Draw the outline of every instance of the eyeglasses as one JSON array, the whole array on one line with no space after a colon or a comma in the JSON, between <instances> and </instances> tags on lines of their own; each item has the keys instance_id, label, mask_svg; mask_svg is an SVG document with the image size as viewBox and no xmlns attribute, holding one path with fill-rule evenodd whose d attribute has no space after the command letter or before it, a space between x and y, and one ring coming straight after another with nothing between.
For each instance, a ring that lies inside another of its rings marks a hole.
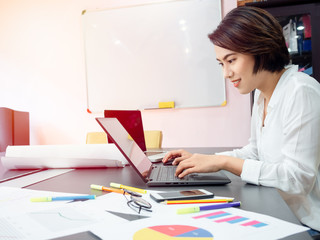
<instances>
[{"instance_id":1,"label":"eyeglasses","mask_svg":"<svg viewBox=\"0 0 320 240\"><path fill-rule=\"evenodd\" d=\"M139 194L128 190L124 189L124 194L123 194L127 201L127 205L132 209L138 213L140 214L141 210L145 210L146 211L152 212L151 208L152 206L152 205L141 197L143 196ZM127 198L126 194L128 194L130 195L130 199Z\"/></svg>"}]
</instances>

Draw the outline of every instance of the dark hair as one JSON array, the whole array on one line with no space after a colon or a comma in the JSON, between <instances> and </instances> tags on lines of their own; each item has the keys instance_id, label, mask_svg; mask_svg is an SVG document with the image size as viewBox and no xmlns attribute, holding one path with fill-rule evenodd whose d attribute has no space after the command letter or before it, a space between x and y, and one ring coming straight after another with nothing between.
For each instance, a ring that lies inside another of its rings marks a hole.
<instances>
[{"instance_id":1,"label":"dark hair","mask_svg":"<svg viewBox=\"0 0 320 240\"><path fill-rule=\"evenodd\" d=\"M280 72L285 66L289 64L290 58L281 27L277 20L270 14L266 11L260 8L243 6L245 7L239 7L232 10L227 14L213 33L208 35L213 44L220 47L243 54L252 55L255 59L255 63L253 71L254 74L261 70L266 70L272 72Z\"/></svg>"}]
</instances>

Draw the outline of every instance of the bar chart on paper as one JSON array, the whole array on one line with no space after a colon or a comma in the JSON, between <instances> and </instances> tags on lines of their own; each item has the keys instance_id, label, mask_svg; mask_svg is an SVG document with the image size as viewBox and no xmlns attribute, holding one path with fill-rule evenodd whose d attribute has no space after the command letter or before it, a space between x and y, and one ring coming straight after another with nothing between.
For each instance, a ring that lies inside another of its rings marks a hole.
<instances>
[{"instance_id":1,"label":"bar chart on paper","mask_svg":"<svg viewBox=\"0 0 320 240\"><path fill-rule=\"evenodd\" d=\"M232 214L232 213L224 211L217 211L206 214L200 215L199 215L192 218L197 219L205 218L213 220L213 222L218 223L223 223L238 224L242 226L251 226L257 228L263 227L268 225L269 224L265 223L245 217Z\"/></svg>"},{"instance_id":2,"label":"bar chart on paper","mask_svg":"<svg viewBox=\"0 0 320 240\"><path fill-rule=\"evenodd\" d=\"M212 211L201 211L196 213L186 214L182 216L177 214L168 217L166 213L156 218L150 218L132 222L126 226L127 231L122 234L118 239L149 240L222 240L244 239L249 240L261 240L280 239L307 230L305 227L278 219L271 216L265 215L236 208L226 208Z\"/></svg>"},{"instance_id":3,"label":"bar chart on paper","mask_svg":"<svg viewBox=\"0 0 320 240\"><path fill-rule=\"evenodd\" d=\"M133 240L151 240L149 239L158 240L209 240L213 240L213 235L208 231L204 229L192 226L184 225L160 225L156 226L153 226L141 229L134 233Z\"/></svg>"}]
</instances>

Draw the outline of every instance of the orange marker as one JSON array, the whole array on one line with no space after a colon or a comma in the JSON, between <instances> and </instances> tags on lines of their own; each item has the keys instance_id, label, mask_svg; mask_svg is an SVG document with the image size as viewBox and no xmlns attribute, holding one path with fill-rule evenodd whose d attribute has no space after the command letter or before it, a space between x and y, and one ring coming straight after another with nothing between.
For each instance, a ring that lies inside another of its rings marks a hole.
<instances>
[{"instance_id":1,"label":"orange marker","mask_svg":"<svg viewBox=\"0 0 320 240\"><path fill-rule=\"evenodd\" d=\"M92 184L90 185L91 189L92 189L104 191L113 192L123 194L125 193L123 189L119 189L106 187L99 185Z\"/></svg>"}]
</instances>

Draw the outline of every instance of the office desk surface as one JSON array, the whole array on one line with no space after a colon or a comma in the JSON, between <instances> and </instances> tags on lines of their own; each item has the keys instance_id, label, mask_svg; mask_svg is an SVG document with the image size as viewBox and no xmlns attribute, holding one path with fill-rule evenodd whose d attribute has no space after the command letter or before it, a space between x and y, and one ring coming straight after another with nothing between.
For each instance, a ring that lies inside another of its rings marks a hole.
<instances>
[{"instance_id":1,"label":"office desk surface","mask_svg":"<svg viewBox=\"0 0 320 240\"><path fill-rule=\"evenodd\" d=\"M106 169L79 169L35 184L28 187L30 189L52 191L77 193L101 195L106 193L90 189L90 184L95 184L109 186L110 182L117 182L126 185L142 188L146 188L145 184L137 175L131 167L127 166L128 167L115 169L114 168ZM209 190L218 196L235 197L235 201L241 201L241 209L269 215L287 221L298 224L301 224L299 222L281 197L276 189L247 184L238 177L230 173L226 173L233 183L221 186L201 186L201 188ZM297 234L286 239L311 239L311 237L306 233ZM182 186L184 187L170 187L170 189L194 189L195 187ZM161 187L148 188L148 189L159 190L166 190L169 188Z\"/></svg>"},{"instance_id":2,"label":"office desk surface","mask_svg":"<svg viewBox=\"0 0 320 240\"><path fill-rule=\"evenodd\" d=\"M0 162L0 183L17 178L31 174L41 171L40 169L28 170L18 170L10 171L8 170L3 166L1 160ZM0 152L0 158L3 156L5 156L5 152Z\"/></svg>"},{"instance_id":3,"label":"office desk surface","mask_svg":"<svg viewBox=\"0 0 320 240\"><path fill-rule=\"evenodd\" d=\"M126 185L142 188L146 188L146 185L136 173L132 167L128 166L124 168L92 169L78 169L32 185L26 188L37 190L53 191L73 193L92 194L100 195L107 193L89 189L91 184L95 184L109 186L110 182L117 182ZM293 223L301 224L281 197L276 189L248 184L244 182L238 177L230 173L226 172L226 173L233 183L221 186L200 186L212 192L217 196L234 197L236 201L241 201L241 209L268 215ZM304 232L287 238L285 239L311 239L308 233ZM195 187L184 186L180 187L170 187L171 190L186 189L194 189ZM167 190L169 187L153 187L147 189L160 190ZM201 149L197 152L207 153L212 152L210 149ZM195 152L196 148L190 151Z\"/></svg>"}]
</instances>

